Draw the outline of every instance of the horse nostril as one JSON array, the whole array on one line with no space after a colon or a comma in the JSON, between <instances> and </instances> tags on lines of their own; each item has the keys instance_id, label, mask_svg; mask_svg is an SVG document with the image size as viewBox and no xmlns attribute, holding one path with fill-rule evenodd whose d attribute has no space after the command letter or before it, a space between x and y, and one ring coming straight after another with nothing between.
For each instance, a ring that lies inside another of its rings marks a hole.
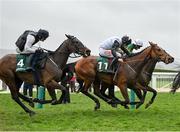
<instances>
[{"instance_id":1,"label":"horse nostril","mask_svg":"<svg viewBox=\"0 0 180 132\"><path fill-rule=\"evenodd\" d=\"M167 60L170 62L174 62L174 58L172 57Z\"/></svg>"},{"instance_id":2,"label":"horse nostril","mask_svg":"<svg viewBox=\"0 0 180 132\"><path fill-rule=\"evenodd\" d=\"M86 53L89 57L91 52L90 50L86 50Z\"/></svg>"}]
</instances>

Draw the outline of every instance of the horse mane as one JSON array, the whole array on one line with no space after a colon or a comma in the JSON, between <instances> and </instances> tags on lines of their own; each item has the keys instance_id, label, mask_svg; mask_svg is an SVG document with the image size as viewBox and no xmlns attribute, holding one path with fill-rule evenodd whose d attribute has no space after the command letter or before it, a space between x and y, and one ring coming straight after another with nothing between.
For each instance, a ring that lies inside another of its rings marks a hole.
<instances>
[{"instance_id":1,"label":"horse mane","mask_svg":"<svg viewBox=\"0 0 180 132\"><path fill-rule=\"evenodd\" d=\"M127 56L122 60L127 61L130 59L134 59L132 58L135 57L141 54L150 47L152 46L149 46L147 47L141 51L136 53L131 54L130 56Z\"/></svg>"},{"instance_id":2,"label":"horse mane","mask_svg":"<svg viewBox=\"0 0 180 132\"><path fill-rule=\"evenodd\" d=\"M70 39L65 39L67 40L64 40L61 44L54 52L58 51L58 50L64 46L64 45L68 43L66 42Z\"/></svg>"},{"instance_id":3,"label":"horse mane","mask_svg":"<svg viewBox=\"0 0 180 132\"><path fill-rule=\"evenodd\" d=\"M145 52L143 51L150 47L151 46L149 46L147 47L146 48L139 52L135 53L134 53L129 57L133 57L142 53L143 52Z\"/></svg>"}]
</instances>

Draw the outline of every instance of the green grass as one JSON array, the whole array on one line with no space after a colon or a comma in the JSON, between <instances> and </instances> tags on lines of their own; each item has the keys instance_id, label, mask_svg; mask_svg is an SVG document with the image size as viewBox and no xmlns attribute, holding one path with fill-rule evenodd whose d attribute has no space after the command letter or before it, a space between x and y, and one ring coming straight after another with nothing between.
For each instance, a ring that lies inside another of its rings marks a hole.
<instances>
[{"instance_id":1,"label":"green grass","mask_svg":"<svg viewBox=\"0 0 180 132\"><path fill-rule=\"evenodd\" d=\"M101 109L97 111L94 111L94 103L88 98L81 94L72 94L71 99L72 103L70 104L53 106L49 104L44 105L44 109L33 109L36 113L36 115L32 117L29 117L11 98L9 94L0 94L0 131L7 131L11 130L18 131L25 131L44 130L49 131L54 130L58 131L63 130L72 130L79 131L90 130L94 131L98 130L103 131L115 131L122 130L129 131L127 130L149 131L147 130L154 131L152 130L161 131L167 131L180 130L180 92L174 95L167 93L159 93L154 103L150 108L146 109L144 104L139 110L127 110L120 106L117 108L112 108L107 104L100 100L101 104ZM151 94L149 94L146 100L146 104L150 97ZM120 93L115 93L118 95Z\"/></svg>"}]
</instances>

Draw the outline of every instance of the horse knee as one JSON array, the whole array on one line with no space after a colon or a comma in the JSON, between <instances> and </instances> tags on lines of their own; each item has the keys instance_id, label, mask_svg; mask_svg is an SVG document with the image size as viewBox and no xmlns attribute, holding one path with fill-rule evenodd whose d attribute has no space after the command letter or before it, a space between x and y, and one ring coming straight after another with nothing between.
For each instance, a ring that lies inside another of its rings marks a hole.
<instances>
[{"instance_id":1,"label":"horse knee","mask_svg":"<svg viewBox=\"0 0 180 132\"><path fill-rule=\"evenodd\" d=\"M126 104L130 104L130 100L126 100L122 103Z\"/></svg>"},{"instance_id":2,"label":"horse knee","mask_svg":"<svg viewBox=\"0 0 180 132\"><path fill-rule=\"evenodd\" d=\"M155 97L157 95L157 91L154 90L153 93Z\"/></svg>"},{"instance_id":3,"label":"horse knee","mask_svg":"<svg viewBox=\"0 0 180 132\"><path fill-rule=\"evenodd\" d=\"M16 101L18 98L18 96L13 96L12 94L11 98Z\"/></svg>"}]
</instances>

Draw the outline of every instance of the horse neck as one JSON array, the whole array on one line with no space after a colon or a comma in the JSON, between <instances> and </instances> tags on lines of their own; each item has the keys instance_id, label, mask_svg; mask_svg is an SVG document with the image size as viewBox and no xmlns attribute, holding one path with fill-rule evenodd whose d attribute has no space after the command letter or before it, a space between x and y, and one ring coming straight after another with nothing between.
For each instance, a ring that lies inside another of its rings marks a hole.
<instances>
[{"instance_id":1,"label":"horse neck","mask_svg":"<svg viewBox=\"0 0 180 132\"><path fill-rule=\"evenodd\" d=\"M125 60L127 64L131 66L134 70L135 72L136 70L136 73L142 72L141 71L146 63L147 63L150 58L149 54L151 50L151 47L149 47L140 52L135 55L136 56L130 57Z\"/></svg>"},{"instance_id":2,"label":"horse neck","mask_svg":"<svg viewBox=\"0 0 180 132\"><path fill-rule=\"evenodd\" d=\"M71 53L69 49L68 50L68 45L69 45L67 40L66 39L54 53L52 56L53 61L57 64L60 69L64 68L68 59L68 58Z\"/></svg>"},{"instance_id":3,"label":"horse neck","mask_svg":"<svg viewBox=\"0 0 180 132\"><path fill-rule=\"evenodd\" d=\"M150 77L151 77L157 63L157 59L150 59L145 65L143 68L142 73L144 73L148 75Z\"/></svg>"}]
</instances>

